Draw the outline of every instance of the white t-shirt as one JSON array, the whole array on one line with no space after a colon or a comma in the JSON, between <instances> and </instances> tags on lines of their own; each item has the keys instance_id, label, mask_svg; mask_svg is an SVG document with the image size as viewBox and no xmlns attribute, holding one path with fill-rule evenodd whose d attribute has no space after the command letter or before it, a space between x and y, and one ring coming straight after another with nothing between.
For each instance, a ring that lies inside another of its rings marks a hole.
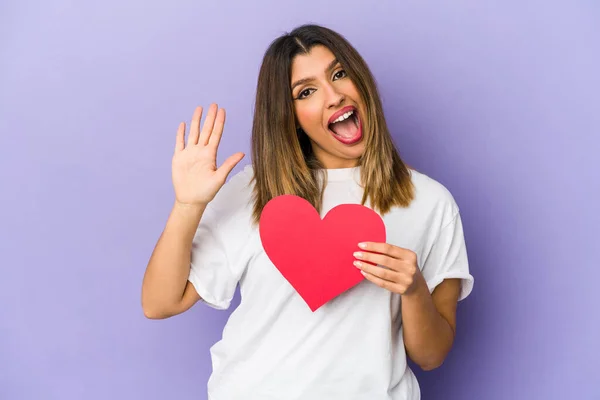
<instances>
[{"instance_id":1,"label":"white t-shirt","mask_svg":"<svg viewBox=\"0 0 600 400\"><path fill-rule=\"evenodd\" d=\"M252 167L248 166L226 183L205 211L194 240L189 279L205 303L217 309L228 309L238 283L241 291L241 302L231 315L224 329L222 339L211 348L213 371L208 383L209 400L385 400L415 400L420 398L420 390L415 376L408 366L403 341L400 310L400 296L365 280L324 305L313 313L304 301L270 261L262 247L257 226L252 224ZM431 291L446 278L462 278L460 301L468 296L473 286L473 278L470 274L459 209L450 193L443 185L421 173L410 169L417 195L409 208L395 208L383 217L388 243L417 252L419 266ZM322 218L333 206L350 203L359 204L363 194L359 183L360 167L328 170L328 182L323 197Z\"/></svg>"}]
</instances>

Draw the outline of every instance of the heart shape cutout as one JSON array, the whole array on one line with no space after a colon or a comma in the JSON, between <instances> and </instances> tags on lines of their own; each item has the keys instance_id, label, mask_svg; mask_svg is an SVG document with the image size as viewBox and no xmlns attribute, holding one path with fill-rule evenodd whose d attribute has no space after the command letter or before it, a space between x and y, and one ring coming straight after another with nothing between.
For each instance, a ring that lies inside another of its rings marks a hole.
<instances>
[{"instance_id":1,"label":"heart shape cutout","mask_svg":"<svg viewBox=\"0 0 600 400\"><path fill-rule=\"evenodd\" d=\"M292 195L281 195L270 200L263 209L259 223L259 232L263 247L268 257L284 277L294 288L313 312L332 299L361 282L364 278L359 269L353 265L354 258L353 253L360 250L358 243L366 241L385 242L386 238L385 226L382 219L375 211L359 204L341 204L331 209L322 220L314 207L305 199Z\"/></svg>"}]
</instances>

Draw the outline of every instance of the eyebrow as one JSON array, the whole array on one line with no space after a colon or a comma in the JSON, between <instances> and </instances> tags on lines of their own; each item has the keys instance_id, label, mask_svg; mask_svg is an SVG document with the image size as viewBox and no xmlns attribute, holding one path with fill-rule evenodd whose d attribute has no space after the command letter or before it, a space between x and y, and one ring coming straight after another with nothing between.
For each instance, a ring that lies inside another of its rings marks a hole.
<instances>
[{"instance_id":1,"label":"eyebrow","mask_svg":"<svg viewBox=\"0 0 600 400\"><path fill-rule=\"evenodd\" d=\"M295 87L314 80L316 79L313 77L308 77L299 80L293 83L291 89L293 91ZM337 59L338 58L334 58L332 62L329 64L325 70L325 72L329 72L339 63Z\"/></svg>"}]
</instances>

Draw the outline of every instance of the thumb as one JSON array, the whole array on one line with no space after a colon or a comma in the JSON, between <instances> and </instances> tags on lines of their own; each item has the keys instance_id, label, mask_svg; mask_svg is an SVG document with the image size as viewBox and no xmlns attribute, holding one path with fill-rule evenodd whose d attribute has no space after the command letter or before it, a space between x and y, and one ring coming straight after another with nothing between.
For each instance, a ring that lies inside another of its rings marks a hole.
<instances>
[{"instance_id":1,"label":"thumb","mask_svg":"<svg viewBox=\"0 0 600 400\"><path fill-rule=\"evenodd\" d=\"M216 173L221 180L225 181L232 170L243 158L245 154L240 152L233 155L226 159L221 166L217 169Z\"/></svg>"}]
</instances>

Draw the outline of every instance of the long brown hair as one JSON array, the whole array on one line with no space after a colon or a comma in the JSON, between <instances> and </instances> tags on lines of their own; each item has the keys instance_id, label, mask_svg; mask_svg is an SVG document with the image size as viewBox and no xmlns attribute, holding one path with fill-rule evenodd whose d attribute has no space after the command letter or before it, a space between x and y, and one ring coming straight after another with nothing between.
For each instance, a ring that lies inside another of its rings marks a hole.
<instances>
[{"instance_id":1,"label":"long brown hair","mask_svg":"<svg viewBox=\"0 0 600 400\"><path fill-rule=\"evenodd\" d=\"M291 69L293 58L299 54L308 54L314 46L323 45L333 53L356 87L365 105L366 115L362 117L366 140L364 153L357 162L361 169L361 183L364 188L362 204L369 200L373 208L381 214L388 213L393 206L407 207L414 197L414 189L408 168L401 159L394 145L386 123L380 98L375 81L365 61L343 36L327 28L316 25L303 25L273 41L265 53L258 78L252 134L252 157L254 177L253 200L253 220L257 222L266 203L274 197L285 194L296 195L308 200L320 213L324 186L319 184L319 175L324 169L314 155L309 137L301 130L296 128L296 123L291 86Z\"/></svg>"}]
</instances>

